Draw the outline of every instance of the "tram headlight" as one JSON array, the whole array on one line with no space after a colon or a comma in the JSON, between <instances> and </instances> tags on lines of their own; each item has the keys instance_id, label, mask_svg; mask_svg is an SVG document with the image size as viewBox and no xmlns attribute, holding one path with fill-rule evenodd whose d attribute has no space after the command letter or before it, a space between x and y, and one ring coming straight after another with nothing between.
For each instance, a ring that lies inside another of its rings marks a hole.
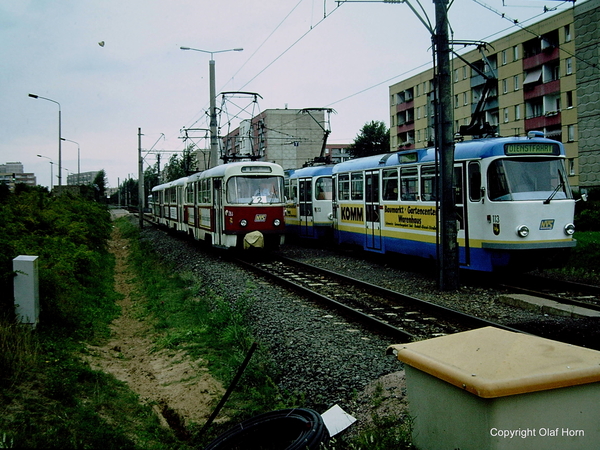
<instances>
[{"instance_id":1,"label":"tram headlight","mask_svg":"<svg viewBox=\"0 0 600 450\"><path fill-rule=\"evenodd\" d=\"M575 230L575 225L571 223L565 225L564 230L565 234L569 236L571 236L574 234Z\"/></svg>"},{"instance_id":2,"label":"tram headlight","mask_svg":"<svg viewBox=\"0 0 600 450\"><path fill-rule=\"evenodd\" d=\"M279 227L281 223L280 219L274 219L273 224L275 227Z\"/></svg>"},{"instance_id":3,"label":"tram headlight","mask_svg":"<svg viewBox=\"0 0 600 450\"><path fill-rule=\"evenodd\" d=\"M520 225L517 229L517 233L520 237L524 238L528 236L529 234L529 228L525 225Z\"/></svg>"},{"instance_id":4,"label":"tram headlight","mask_svg":"<svg viewBox=\"0 0 600 450\"><path fill-rule=\"evenodd\" d=\"M246 227L248 223L246 219L241 219L239 223L240 223L240 226L245 227Z\"/></svg>"}]
</instances>

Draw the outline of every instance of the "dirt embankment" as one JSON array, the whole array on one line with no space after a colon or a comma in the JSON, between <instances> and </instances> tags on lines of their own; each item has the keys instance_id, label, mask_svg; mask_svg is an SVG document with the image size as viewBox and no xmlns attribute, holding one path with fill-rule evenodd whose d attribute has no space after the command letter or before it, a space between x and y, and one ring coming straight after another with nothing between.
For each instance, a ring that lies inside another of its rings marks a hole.
<instances>
[{"instance_id":1,"label":"dirt embankment","mask_svg":"<svg viewBox=\"0 0 600 450\"><path fill-rule=\"evenodd\" d=\"M114 227L110 248L116 259L115 278L115 289L124 297L119 302L122 312L121 316L114 321L111 327L112 336L104 346L89 346L88 361L93 368L104 371L127 383L130 388L139 395L140 401L151 405L164 426L176 427L178 422L187 426L191 423L203 424L211 414L215 404L224 392L223 386L209 375L204 360L193 360L182 351L163 350L154 351L154 343L157 336L150 321L142 313L142 307L132 299L132 294L137 288L135 278L127 263L129 251L128 241L121 237L118 229Z\"/></svg>"}]
</instances>

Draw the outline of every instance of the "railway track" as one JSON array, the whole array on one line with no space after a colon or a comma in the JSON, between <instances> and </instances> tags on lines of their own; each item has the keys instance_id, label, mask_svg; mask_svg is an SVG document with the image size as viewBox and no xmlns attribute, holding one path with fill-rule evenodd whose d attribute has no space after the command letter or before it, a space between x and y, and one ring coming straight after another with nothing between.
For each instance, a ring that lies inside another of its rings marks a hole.
<instances>
[{"instance_id":1,"label":"railway track","mask_svg":"<svg viewBox=\"0 0 600 450\"><path fill-rule=\"evenodd\" d=\"M492 326L512 331L521 331L516 329L397 292L354 278L284 257L278 257L267 260L236 259L237 263L278 283L316 300L330 308L349 316L375 331L393 336L404 341L420 340L487 326Z\"/></svg>"},{"instance_id":2,"label":"railway track","mask_svg":"<svg viewBox=\"0 0 600 450\"><path fill-rule=\"evenodd\" d=\"M511 279L510 284L501 282L498 286L504 289L538 297L552 300L562 304L574 306L600 312L600 286L578 283L562 280L558 280L524 274Z\"/></svg>"}]
</instances>

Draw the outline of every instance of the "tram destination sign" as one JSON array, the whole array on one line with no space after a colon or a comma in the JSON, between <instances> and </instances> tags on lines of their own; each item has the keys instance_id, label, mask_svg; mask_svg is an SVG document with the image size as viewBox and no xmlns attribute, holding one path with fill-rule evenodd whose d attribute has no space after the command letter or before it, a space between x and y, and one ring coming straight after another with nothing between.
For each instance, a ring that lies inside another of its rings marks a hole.
<instances>
[{"instance_id":1,"label":"tram destination sign","mask_svg":"<svg viewBox=\"0 0 600 450\"><path fill-rule=\"evenodd\" d=\"M559 145L552 143L513 143L505 144L504 150L506 155L559 155L560 153Z\"/></svg>"}]
</instances>

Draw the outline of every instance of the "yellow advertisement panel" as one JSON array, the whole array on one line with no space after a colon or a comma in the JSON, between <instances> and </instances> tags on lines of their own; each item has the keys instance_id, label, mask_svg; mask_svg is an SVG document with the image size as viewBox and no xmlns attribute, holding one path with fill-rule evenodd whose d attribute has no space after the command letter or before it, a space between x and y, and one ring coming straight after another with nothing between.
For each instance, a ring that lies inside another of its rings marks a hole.
<instances>
[{"instance_id":1,"label":"yellow advertisement panel","mask_svg":"<svg viewBox=\"0 0 600 450\"><path fill-rule=\"evenodd\" d=\"M298 210L296 206L294 205L286 205L285 208L285 215L286 217L290 217L297 218L298 216Z\"/></svg>"},{"instance_id":2,"label":"yellow advertisement panel","mask_svg":"<svg viewBox=\"0 0 600 450\"><path fill-rule=\"evenodd\" d=\"M436 210L435 206L394 205L385 205L384 210L385 227L394 227L417 230L436 231Z\"/></svg>"},{"instance_id":3,"label":"yellow advertisement panel","mask_svg":"<svg viewBox=\"0 0 600 450\"><path fill-rule=\"evenodd\" d=\"M364 205L350 204L340 204L340 221L343 222L357 224L363 224L365 215L364 214Z\"/></svg>"}]
</instances>

